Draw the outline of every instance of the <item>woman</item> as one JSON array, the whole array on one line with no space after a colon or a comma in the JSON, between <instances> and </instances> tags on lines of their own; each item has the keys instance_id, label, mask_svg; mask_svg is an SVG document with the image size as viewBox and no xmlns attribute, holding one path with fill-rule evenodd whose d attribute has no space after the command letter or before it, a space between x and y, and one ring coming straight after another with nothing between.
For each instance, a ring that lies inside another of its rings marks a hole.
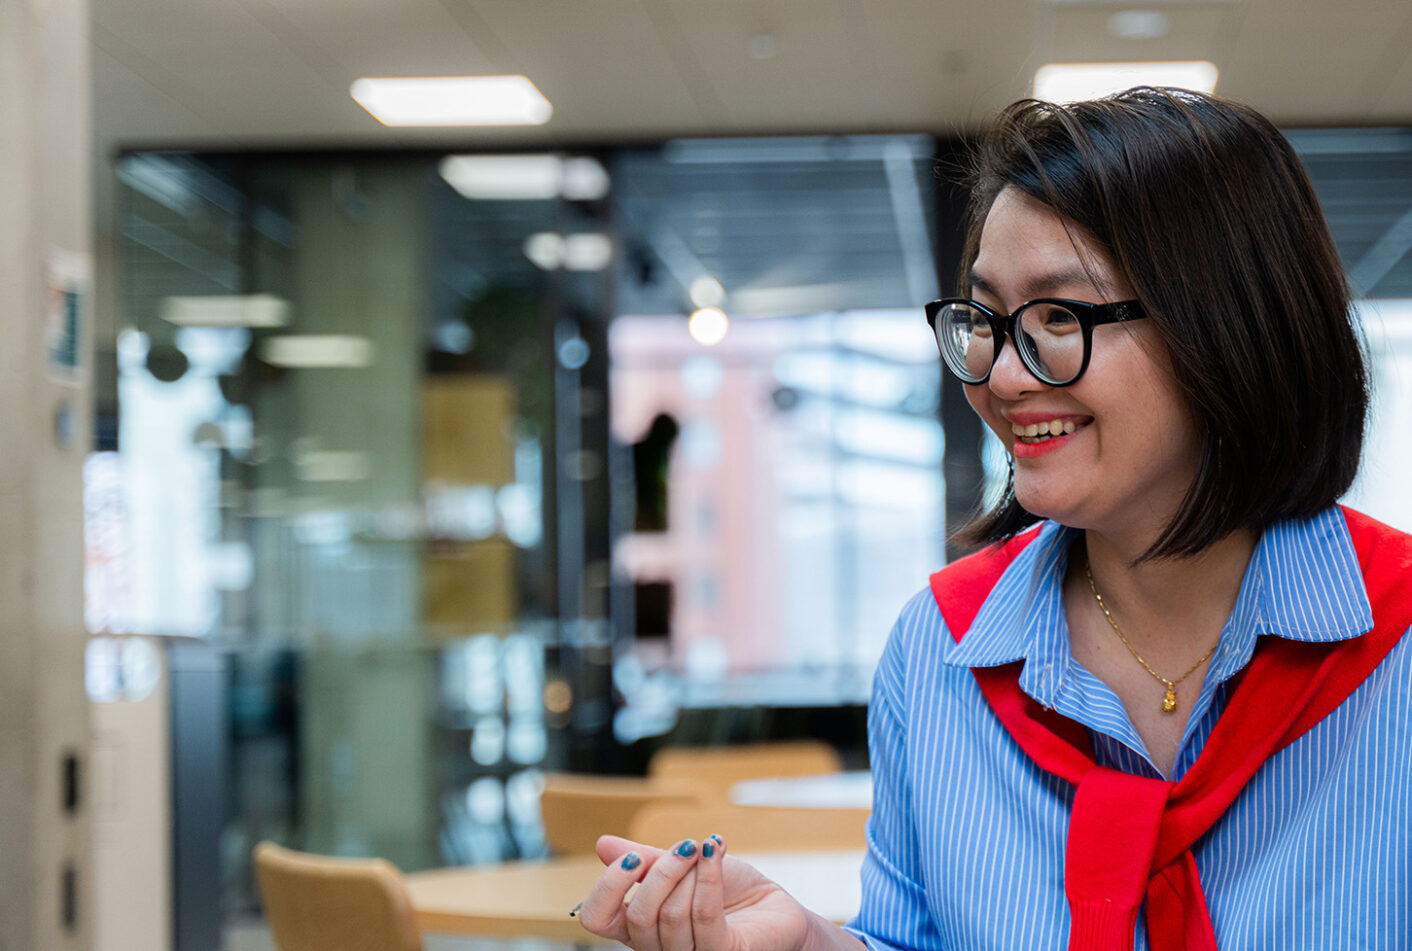
<instances>
[{"instance_id":1,"label":"woman","mask_svg":"<svg viewBox=\"0 0 1412 951\"><path fill-rule=\"evenodd\" d=\"M1011 452L1011 482L999 506L970 529L974 540L999 543L945 568L903 611L878 669L868 723L875 790L861 912L845 931L822 921L709 839L664 851L606 836L598 849L608 867L581 909L586 928L643 950L687 948L1079 948L1412 947L1412 796L1412 730L1404 713L1412 699L1411 605L1400 591L1412 560L1408 537L1334 505L1356 473L1368 396L1344 278L1309 182L1287 142L1267 120L1241 105L1184 91L1140 88L1108 99L1059 107L1026 100L1004 111L977 151L962 296L927 307L943 355L975 409Z\"/></svg>"}]
</instances>

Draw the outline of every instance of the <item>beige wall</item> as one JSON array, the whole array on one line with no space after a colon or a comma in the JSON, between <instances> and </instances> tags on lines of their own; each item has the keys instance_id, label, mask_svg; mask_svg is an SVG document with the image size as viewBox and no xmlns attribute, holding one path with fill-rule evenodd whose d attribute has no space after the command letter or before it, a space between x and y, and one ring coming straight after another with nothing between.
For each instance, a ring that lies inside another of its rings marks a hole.
<instances>
[{"instance_id":1,"label":"beige wall","mask_svg":"<svg viewBox=\"0 0 1412 951\"><path fill-rule=\"evenodd\" d=\"M148 641L162 674L151 694L91 704L92 741L87 789L93 844L88 918L92 926L92 951L168 951L172 946L172 835L169 679L165 651L153 641Z\"/></svg>"},{"instance_id":2,"label":"beige wall","mask_svg":"<svg viewBox=\"0 0 1412 951\"><path fill-rule=\"evenodd\" d=\"M88 947L89 880L87 802L71 817L61 807L62 758L72 749L86 766L88 740L83 686L82 543L80 473L92 426L87 381L59 382L50 377L44 331L46 264L54 250L86 254L90 248L90 53L87 0L0 0L0 949L7 951L66 951ZM61 923L61 882L66 866L75 876L78 919L72 928ZM56 417L66 410L73 440L66 449L55 438Z\"/></svg>"}]
</instances>

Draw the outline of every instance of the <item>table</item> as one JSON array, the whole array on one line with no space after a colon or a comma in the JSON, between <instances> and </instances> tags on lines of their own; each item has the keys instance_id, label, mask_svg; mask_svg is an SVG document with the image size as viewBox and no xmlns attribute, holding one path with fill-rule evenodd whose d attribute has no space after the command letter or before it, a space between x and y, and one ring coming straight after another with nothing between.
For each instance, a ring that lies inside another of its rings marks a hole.
<instances>
[{"instance_id":1,"label":"table","mask_svg":"<svg viewBox=\"0 0 1412 951\"><path fill-rule=\"evenodd\" d=\"M866 770L859 770L806 776L744 780L732 784L728 791L728 799L735 805L801 808L829 808L870 809L872 805L872 774Z\"/></svg>"},{"instance_id":2,"label":"table","mask_svg":"<svg viewBox=\"0 0 1412 951\"><path fill-rule=\"evenodd\" d=\"M418 928L427 932L540 937L578 943L600 942L567 913L584 898L604 866L593 856L575 856L540 861L507 863L499 866L450 868L407 874L405 878ZM739 857L782 885L805 906L840 924L856 913L861 899L860 873L863 851L764 853Z\"/></svg>"}]
</instances>

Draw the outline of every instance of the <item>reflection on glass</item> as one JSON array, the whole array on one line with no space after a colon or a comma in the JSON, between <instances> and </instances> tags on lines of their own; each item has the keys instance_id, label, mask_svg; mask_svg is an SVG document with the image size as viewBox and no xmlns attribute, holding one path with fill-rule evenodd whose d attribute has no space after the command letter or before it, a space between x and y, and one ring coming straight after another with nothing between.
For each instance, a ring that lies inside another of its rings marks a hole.
<instances>
[{"instance_id":1,"label":"reflection on glass","mask_svg":"<svg viewBox=\"0 0 1412 951\"><path fill-rule=\"evenodd\" d=\"M634 447L635 475L651 481L654 469L636 464L664 419L680 423L680 438L666 444L664 529L647 528L639 511L635 532L619 540L618 569L633 580L639 599L650 605L652 586L672 591L668 636L639 627L636 655L643 668L675 671L687 679L689 702L709 702L705 685L747 675L796 676L824 698L832 684L865 682L899 605L919 589L941 558L944 537L943 446L936 409L940 379L931 336L913 312L869 312L768 318L741 323L704 364L680 325L652 318L619 317L611 334L614 427L619 440ZM628 719L629 724L650 721L644 684L632 680ZM638 625L648 617L639 605Z\"/></svg>"}]
</instances>

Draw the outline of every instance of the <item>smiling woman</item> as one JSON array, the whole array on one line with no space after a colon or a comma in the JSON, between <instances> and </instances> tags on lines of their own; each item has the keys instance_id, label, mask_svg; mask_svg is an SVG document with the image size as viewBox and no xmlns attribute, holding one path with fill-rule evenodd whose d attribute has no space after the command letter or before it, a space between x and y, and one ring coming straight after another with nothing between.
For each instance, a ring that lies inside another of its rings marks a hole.
<instances>
[{"instance_id":1,"label":"smiling woman","mask_svg":"<svg viewBox=\"0 0 1412 951\"><path fill-rule=\"evenodd\" d=\"M1052 947L1215 951L1216 947L1408 947L1404 917L1412 842L1412 743L1404 722L1411 699L1412 538L1335 504L1357 470L1367 403L1365 375L1342 272L1311 188L1289 144L1266 119L1239 104L1184 90L1137 88L1110 98L1061 106L1026 100L1006 109L977 147L961 295L927 307L942 358L965 384L969 402L1011 454L1009 491L968 530L987 549L944 568L903 610L878 668L869 713L874 795L860 915L839 931L706 840L665 850L609 837L598 842L607 869L581 910L587 928L640 949Z\"/></svg>"},{"instance_id":2,"label":"smiling woman","mask_svg":"<svg viewBox=\"0 0 1412 951\"><path fill-rule=\"evenodd\" d=\"M1022 345L1001 348L984 382L966 386L969 402L1015 458L1010 505L1072 527L1095 530L1112 539L1133 539L1123 547L1140 553L1174 517L1195 476L1200 453L1196 427L1185 406L1153 321L1142 320L1095 328L1092 358L1075 360L1070 380L1062 387L1042 381L1022 355L1030 349L1043 353L1049 345L1033 343L1044 330L1026 331L1024 322L1014 336ZM1102 301L1104 286L1112 298L1128 300L1133 292L1105 250L1089 234L1017 188L1006 188L997 196L987 216L971 273L982 279L976 292L999 310L1028 314L1039 308L1022 302L1037 294ZM1057 420L1061 436L1050 435Z\"/></svg>"},{"instance_id":3,"label":"smiling woman","mask_svg":"<svg viewBox=\"0 0 1412 951\"><path fill-rule=\"evenodd\" d=\"M1140 301L1173 366L1173 377L1202 441L1196 479L1151 554L1193 554L1236 529L1256 529L1283 518L1311 514L1332 503L1351 483L1359 458L1367 397L1366 374L1350 319L1347 285L1314 192L1292 148L1267 119L1242 106L1190 93L1135 90L1117 99L1053 109L1028 101L1006 110L984 141L976 163L962 279L980 293L987 289L983 237L999 238L987 225L1001 195L1028 198L1041 209L1058 260L1045 262L1046 275L1031 275L1111 300L1133 296ZM1011 496L975 528L976 541L1003 538L1037 519ZM1021 289L1027 298L1050 290L1035 284Z\"/></svg>"}]
</instances>

